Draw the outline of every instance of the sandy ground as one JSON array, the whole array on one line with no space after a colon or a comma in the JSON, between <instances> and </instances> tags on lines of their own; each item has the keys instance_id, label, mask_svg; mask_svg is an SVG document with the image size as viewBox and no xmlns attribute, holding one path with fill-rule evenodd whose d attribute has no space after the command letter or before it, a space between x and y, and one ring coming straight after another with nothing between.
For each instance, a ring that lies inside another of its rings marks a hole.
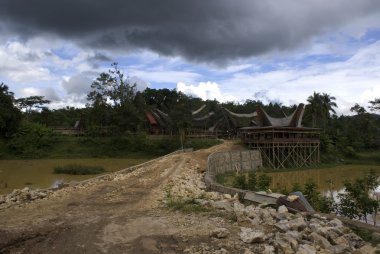
<instances>
[{"instance_id":1,"label":"sandy ground","mask_svg":"<svg viewBox=\"0 0 380 254\"><path fill-rule=\"evenodd\" d=\"M209 234L211 229L217 227L226 227L233 232L239 229L225 218L203 213L197 214L187 214L169 209L163 204L164 194L163 187L173 177L190 168L196 167L200 170L205 170L207 157L211 152L242 149L231 141L225 143L208 149L188 153L173 155L161 159L156 163L137 170L129 174L110 181L95 182L84 187L68 187L54 192L48 199L40 200L20 206L14 206L0 211L0 253L180 253L187 252L193 246L209 246L210 250L224 248L231 253L241 253L233 251L234 237L223 240L211 238Z\"/></svg>"}]
</instances>

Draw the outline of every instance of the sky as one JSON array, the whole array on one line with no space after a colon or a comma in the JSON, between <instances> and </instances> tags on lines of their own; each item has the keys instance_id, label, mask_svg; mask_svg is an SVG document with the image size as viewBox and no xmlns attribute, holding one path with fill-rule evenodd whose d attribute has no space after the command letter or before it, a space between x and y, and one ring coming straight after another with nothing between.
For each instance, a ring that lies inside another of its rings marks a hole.
<instances>
[{"instance_id":1,"label":"sky","mask_svg":"<svg viewBox=\"0 0 380 254\"><path fill-rule=\"evenodd\" d=\"M107 72L115 61L119 67L141 91L147 87L155 89L176 89L192 96L224 102L233 101L241 103L248 99L282 103L286 105L305 103L313 91L336 97L337 114L351 114L350 108L356 103L367 107L369 101L380 97L380 0L349 1L345 0L196 0L189 1L169 0L97 0L0 0L0 82L5 82L17 98L41 94L52 101L50 108L70 106L83 107L92 82L102 72Z\"/></svg>"}]
</instances>

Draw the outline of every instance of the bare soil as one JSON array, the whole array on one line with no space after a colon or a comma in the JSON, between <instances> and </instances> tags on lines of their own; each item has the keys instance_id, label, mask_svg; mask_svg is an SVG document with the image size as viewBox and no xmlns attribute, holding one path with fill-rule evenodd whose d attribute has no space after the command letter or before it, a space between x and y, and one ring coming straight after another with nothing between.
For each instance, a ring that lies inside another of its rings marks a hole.
<instances>
[{"instance_id":1,"label":"bare soil","mask_svg":"<svg viewBox=\"0 0 380 254\"><path fill-rule=\"evenodd\" d=\"M230 142L226 142L220 145L204 150L181 154L172 155L161 159L155 164L138 169L123 178L110 181L103 181L95 182L84 187L69 187L56 191L46 199L8 208L0 211L0 253L182 253L191 246L207 245L210 250L224 248L234 253L233 238L219 240L209 237L210 230L216 227L226 227L237 234L238 228L234 227L231 222L221 217L203 213L196 214L192 213L188 214L168 209L163 203L164 193L161 189L170 178L197 164L200 170L205 170L208 155L213 152L231 150L241 150L240 146Z\"/></svg>"}]
</instances>

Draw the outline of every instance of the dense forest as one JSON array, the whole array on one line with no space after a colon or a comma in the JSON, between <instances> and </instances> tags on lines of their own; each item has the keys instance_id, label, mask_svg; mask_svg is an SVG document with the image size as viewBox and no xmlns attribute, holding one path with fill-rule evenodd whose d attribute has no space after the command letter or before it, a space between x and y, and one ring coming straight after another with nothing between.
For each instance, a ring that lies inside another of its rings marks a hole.
<instances>
[{"instance_id":1,"label":"dense forest","mask_svg":"<svg viewBox=\"0 0 380 254\"><path fill-rule=\"evenodd\" d=\"M125 137L125 141L132 146L138 146L149 132L149 126L146 116L146 112L153 109L157 109L167 114L167 124L165 128L165 133L171 136L177 136L192 128L191 112L205 104L209 111L220 112L221 106L235 113L251 113L255 111L258 105L262 106L268 114L274 117L280 117L291 114L297 105L283 105L279 103L273 103L265 104L258 100L247 100L243 103L229 102L207 101L189 96L175 90L163 89L156 90L148 88L143 91L137 91L136 86L129 81L118 68L117 64L113 64L109 72L101 73L97 79L91 84L91 91L87 96L88 102L84 108L67 107L58 109L48 109L49 101L42 96L34 96L16 99L5 83L0 84L0 159L4 154L29 155L48 145L57 134L52 130L59 128L73 128L80 118L87 137L105 137L122 146L120 137ZM354 104L351 109L353 115L349 116L343 115L337 116L335 110L338 106L333 96L325 93L314 93L308 97L302 124L307 127L321 128L321 147L323 152L331 157L339 155L355 156L356 152L380 149L380 99L376 98L370 102L369 112L362 105ZM160 146L170 146L166 141ZM38 153L30 156L44 156Z\"/></svg>"}]
</instances>

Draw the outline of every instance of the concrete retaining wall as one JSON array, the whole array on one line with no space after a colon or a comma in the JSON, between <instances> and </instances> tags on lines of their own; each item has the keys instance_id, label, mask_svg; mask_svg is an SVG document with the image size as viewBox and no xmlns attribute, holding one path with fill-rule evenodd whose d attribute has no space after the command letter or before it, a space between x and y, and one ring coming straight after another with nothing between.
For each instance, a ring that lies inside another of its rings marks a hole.
<instances>
[{"instance_id":1,"label":"concrete retaining wall","mask_svg":"<svg viewBox=\"0 0 380 254\"><path fill-rule=\"evenodd\" d=\"M262 161L260 152L257 150L250 150L246 151L219 152L209 155L207 163L207 169L205 177L205 182L207 187L211 190L223 193L234 195L237 193L242 198L246 192L245 190L237 189L238 188L227 187L217 183L215 179L216 175L231 171L240 172L245 172L261 168L262 166Z\"/></svg>"}]
</instances>

